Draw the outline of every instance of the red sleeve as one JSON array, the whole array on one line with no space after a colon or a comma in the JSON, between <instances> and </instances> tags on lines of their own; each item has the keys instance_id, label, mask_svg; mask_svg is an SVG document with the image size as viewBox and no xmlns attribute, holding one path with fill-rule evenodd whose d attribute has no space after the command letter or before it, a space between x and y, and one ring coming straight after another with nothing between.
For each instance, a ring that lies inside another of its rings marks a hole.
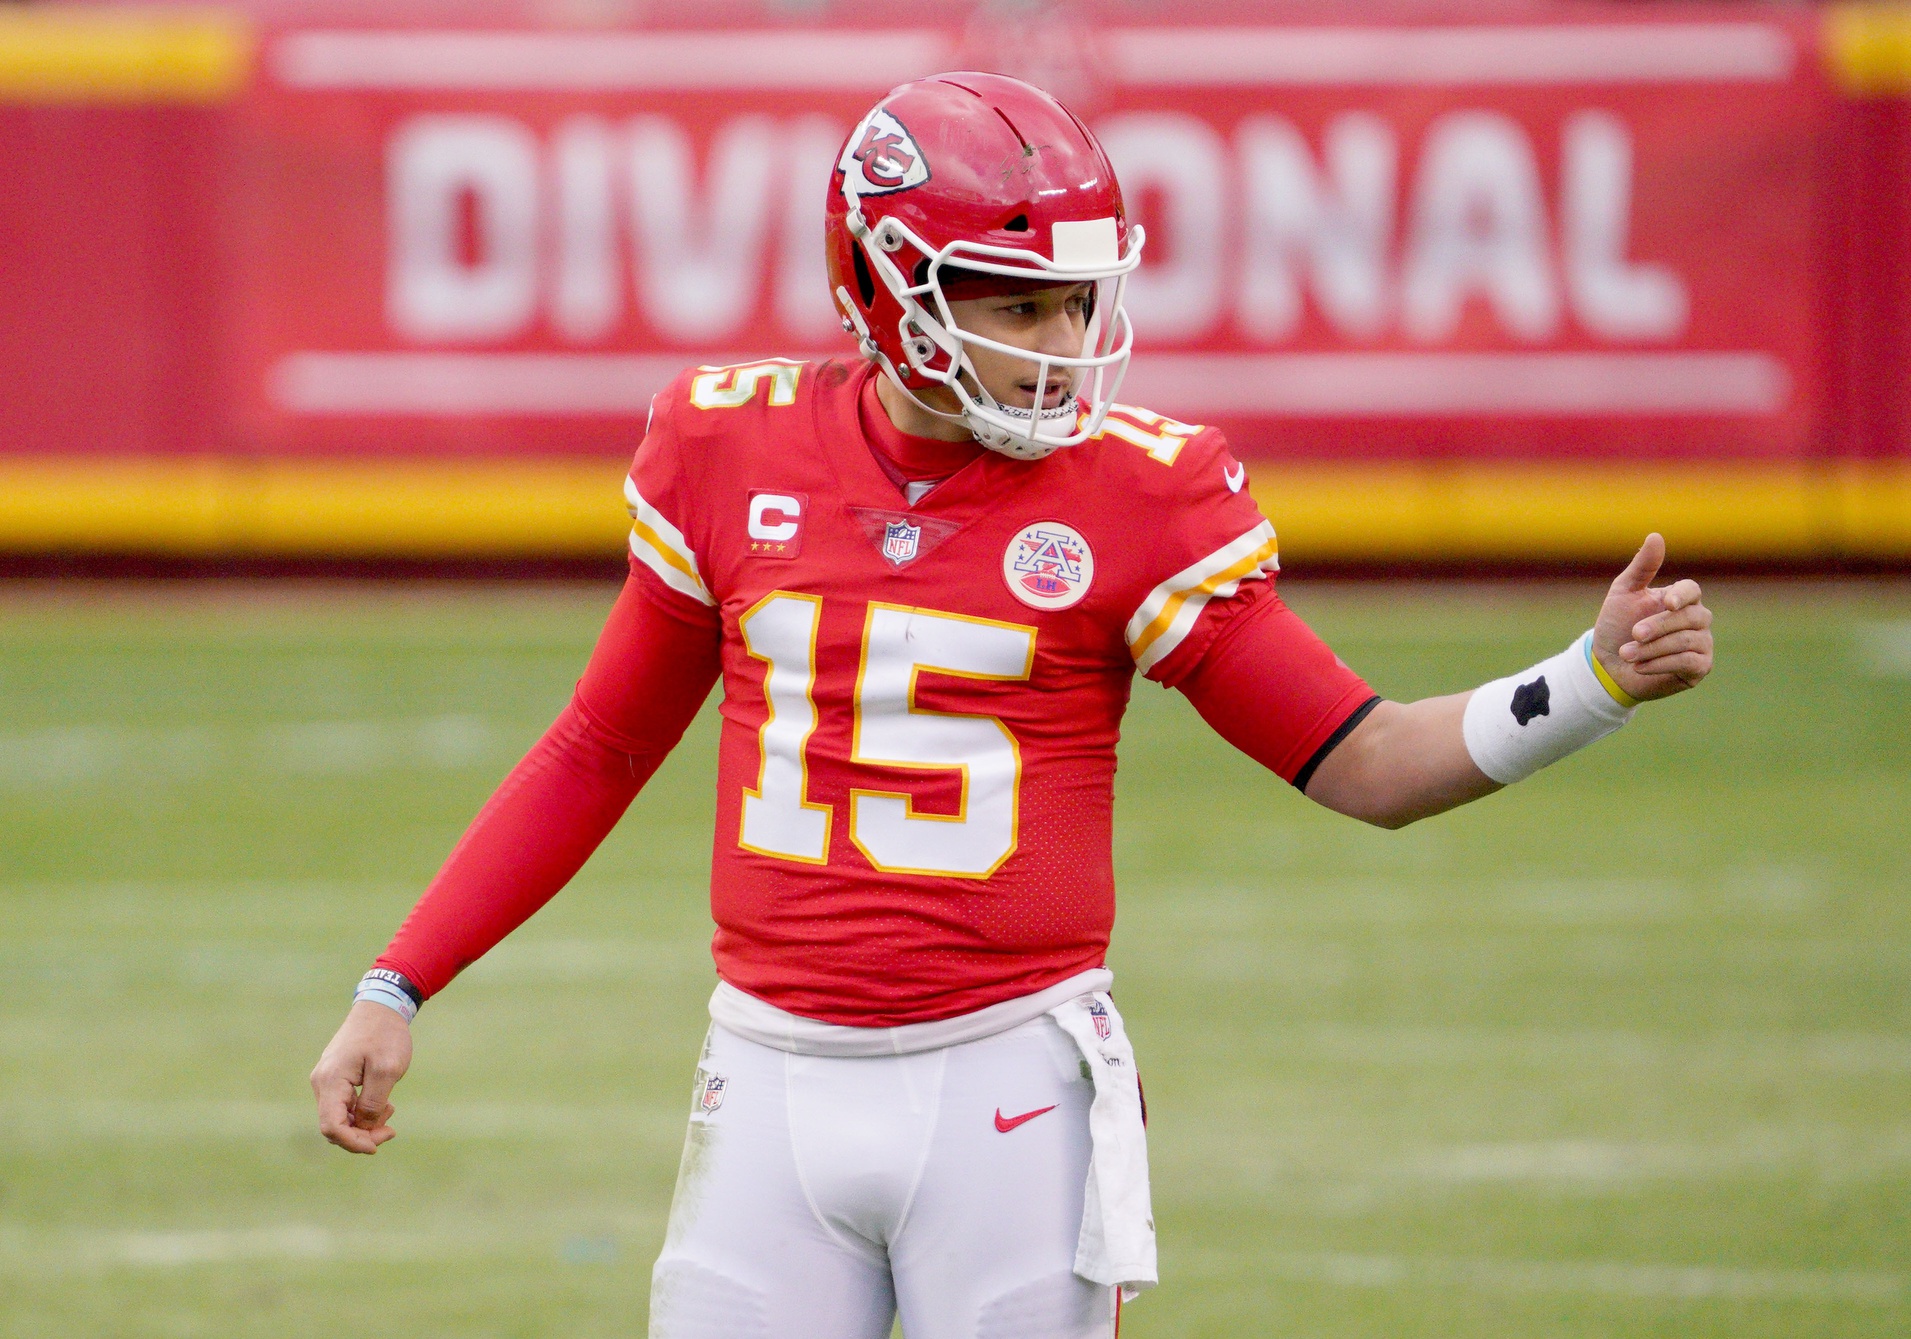
<instances>
[{"instance_id":1,"label":"red sleeve","mask_svg":"<svg viewBox=\"0 0 1911 1339\"><path fill-rule=\"evenodd\" d=\"M707 510L696 505L702 490L694 469L709 462L696 451L685 449L679 416L687 379L681 378L654 398L648 423L625 483L625 500L633 522L628 542L631 572L647 570L657 578L660 600L713 610L717 602L707 583L708 571L700 555L708 552Z\"/></svg>"},{"instance_id":2,"label":"red sleeve","mask_svg":"<svg viewBox=\"0 0 1911 1339\"><path fill-rule=\"evenodd\" d=\"M1320 763L1380 699L1281 599L1270 582L1243 588L1239 595L1203 612L1219 624L1198 663L1176 684L1204 719L1227 741L1302 790Z\"/></svg>"},{"instance_id":3,"label":"red sleeve","mask_svg":"<svg viewBox=\"0 0 1911 1339\"><path fill-rule=\"evenodd\" d=\"M428 998L537 911L566 884L610 831L686 729L717 677L720 627L715 610L690 609L646 571L633 574L621 593L570 704L483 807L376 964L403 974Z\"/></svg>"},{"instance_id":4,"label":"red sleeve","mask_svg":"<svg viewBox=\"0 0 1911 1339\"><path fill-rule=\"evenodd\" d=\"M1139 599L1124 632L1140 673L1171 688L1204 656L1218 625L1209 612L1268 582L1278 569L1278 546L1273 528L1246 487L1247 467L1235 460L1222 433L1204 427L1182 446L1165 476L1166 490L1151 513L1146 548L1150 567L1144 579L1152 589L1135 592Z\"/></svg>"}]
</instances>

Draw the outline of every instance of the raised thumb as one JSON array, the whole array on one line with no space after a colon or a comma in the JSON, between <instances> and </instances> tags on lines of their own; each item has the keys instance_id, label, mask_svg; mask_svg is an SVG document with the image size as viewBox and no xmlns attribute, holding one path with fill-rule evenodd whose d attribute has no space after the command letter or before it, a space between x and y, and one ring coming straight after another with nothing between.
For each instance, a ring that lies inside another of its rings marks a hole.
<instances>
[{"instance_id":1,"label":"raised thumb","mask_svg":"<svg viewBox=\"0 0 1911 1339\"><path fill-rule=\"evenodd\" d=\"M1665 558L1665 541L1659 533L1653 532L1647 536L1627 567L1614 581L1612 589L1622 591L1642 591L1647 589L1658 572Z\"/></svg>"}]
</instances>

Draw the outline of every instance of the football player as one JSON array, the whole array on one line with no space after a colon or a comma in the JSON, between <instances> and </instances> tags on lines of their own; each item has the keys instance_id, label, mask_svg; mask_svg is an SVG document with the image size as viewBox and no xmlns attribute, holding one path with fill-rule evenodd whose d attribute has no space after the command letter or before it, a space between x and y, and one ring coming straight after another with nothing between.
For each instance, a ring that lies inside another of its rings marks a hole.
<instances>
[{"instance_id":1,"label":"football player","mask_svg":"<svg viewBox=\"0 0 1911 1339\"><path fill-rule=\"evenodd\" d=\"M666 1243L653 1275L651 1335L665 1339L882 1339L898 1311L910 1339L1084 1339L1111 1334L1121 1299L1157 1281L1140 1090L1104 958L1113 919L1110 828L1117 731L1135 673L1182 692L1219 733L1321 805L1391 828L1483 796L1622 726L1639 703L1692 687L1711 667L1710 617L1693 582L1653 588L1664 545L1652 535L1612 586L1591 630L1553 658L1469 693L1408 703L1383 702L1286 607L1275 590L1276 541L1222 435L1115 401L1134 337L1121 299L1143 250L1106 157L1084 124L1039 90L1000 75L949 74L896 88L855 129L834 168L826 210L830 285L860 358L695 369L658 396L628 479L631 573L567 709L484 807L372 972L312 1076L324 1136L362 1154L392 1138L390 1092L407 1067L415 1009L556 894L610 830L721 678L723 689L712 893L717 977Z\"/></svg>"}]
</instances>

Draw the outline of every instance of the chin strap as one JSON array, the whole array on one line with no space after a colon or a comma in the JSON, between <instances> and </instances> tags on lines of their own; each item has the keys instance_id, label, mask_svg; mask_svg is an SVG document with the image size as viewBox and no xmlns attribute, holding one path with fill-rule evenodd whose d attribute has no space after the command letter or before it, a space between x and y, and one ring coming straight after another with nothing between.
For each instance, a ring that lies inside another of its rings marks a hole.
<instances>
[{"instance_id":1,"label":"chin strap","mask_svg":"<svg viewBox=\"0 0 1911 1339\"><path fill-rule=\"evenodd\" d=\"M1040 423L1055 421L1072 421L1079 413L1078 400L1071 394L1061 405L1051 410L1034 411L996 404L992 406L998 411L1019 418L1025 416L1030 420L1031 432L1026 436L1015 435L999 425L983 422L978 424L966 409L961 417L978 442L987 448L1019 460L1041 460L1059 449L1061 444L1043 442L1037 434Z\"/></svg>"},{"instance_id":2,"label":"chin strap","mask_svg":"<svg viewBox=\"0 0 1911 1339\"><path fill-rule=\"evenodd\" d=\"M1043 442L1035 435L1037 412L999 404L990 397L990 406L998 412L1031 420L1031 432L1026 436L1015 434L1000 425L977 419L968 409L953 413L930 406L898 376L890 361L873 348L863 350L895 387L926 413L947 422L961 423L982 447L1014 459L1029 461L1042 459L1059 449L1061 444ZM1079 400L1071 394L1058 408L1040 411L1039 421L1072 421L1079 413Z\"/></svg>"}]
</instances>

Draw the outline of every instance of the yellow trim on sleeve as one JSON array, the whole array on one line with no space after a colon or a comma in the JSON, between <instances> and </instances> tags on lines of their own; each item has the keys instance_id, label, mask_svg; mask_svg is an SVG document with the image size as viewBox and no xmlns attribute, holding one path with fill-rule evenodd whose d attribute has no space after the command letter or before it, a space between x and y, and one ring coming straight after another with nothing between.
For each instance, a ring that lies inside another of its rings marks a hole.
<instances>
[{"instance_id":1,"label":"yellow trim on sleeve","mask_svg":"<svg viewBox=\"0 0 1911 1339\"><path fill-rule=\"evenodd\" d=\"M1277 552L1277 541L1271 539L1257 549L1228 567L1197 584L1169 596L1157 616L1131 645L1131 652L1138 661L1144 657L1151 646L1172 627L1187 600L1197 595L1205 597L1229 582L1244 578Z\"/></svg>"},{"instance_id":2,"label":"yellow trim on sleeve","mask_svg":"<svg viewBox=\"0 0 1911 1339\"><path fill-rule=\"evenodd\" d=\"M633 523L633 533L655 551L663 561L701 587L701 578L693 566L683 556L649 525L640 520Z\"/></svg>"}]
</instances>

